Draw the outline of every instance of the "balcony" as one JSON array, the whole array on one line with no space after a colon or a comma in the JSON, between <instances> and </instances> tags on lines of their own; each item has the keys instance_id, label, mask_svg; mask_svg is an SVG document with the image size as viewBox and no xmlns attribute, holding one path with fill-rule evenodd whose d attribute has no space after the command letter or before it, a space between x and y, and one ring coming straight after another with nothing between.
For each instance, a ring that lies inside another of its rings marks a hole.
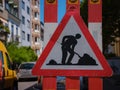
<instances>
[{"instance_id":1,"label":"balcony","mask_svg":"<svg viewBox=\"0 0 120 90\"><path fill-rule=\"evenodd\" d=\"M18 8L18 5L16 4L13 5L14 8Z\"/></svg>"},{"instance_id":2,"label":"balcony","mask_svg":"<svg viewBox=\"0 0 120 90\"><path fill-rule=\"evenodd\" d=\"M39 50L40 48L40 43L38 42L33 43L32 41L32 46L31 46L33 50L37 50L35 49Z\"/></svg>"},{"instance_id":3,"label":"balcony","mask_svg":"<svg viewBox=\"0 0 120 90\"><path fill-rule=\"evenodd\" d=\"M39 20L39 18L37 17L33 18L36 20Z\"/></svg>"},{"instance_id":4,"label":"balcony","mask_svg":"<svg viewBox=\"0 0 120 90\"><path fill-rule=\"evenodd\" d=\"M36 31L32 31L32 36L36 37L40 37L40 31L38 30L34 30Z\"/></svg>"},{"instance_id":5,"label":"balcony","mask_svg":"<svg viewBox=\"0 0 120 90\"><path fill-rule=\"evenodd\" d=\"M0 5L0 11L1 11L5 10L2 8L4 7Z\"/></svg>"},{"instance_id":6,"label":"balcony","mask_svg":"<svg viewBox=\"0 0 120 90\"><path fill-rule=\"evenodd\" d=\"M8 3L9 4L13 4L15 2L13 0L9 0Z\"/></svg>"},{"instance_id":7,"label":"balcony","mask_svg":"<svg viewBox=\"0 0 120 90\"><path fill-rule=\"evenodd\" d=\"M7 41L7 37L8 33L3 29L0 28L0 40L5 41Z\"/></svg>"},{"instance_id":8,"label":"balcony","mask_svg":"<svg viewBox=\"0 0 120 90\"><path fill-rule=\"evenodd\" d=\"M35 24L41 25L40 24L40 22L38 18L36 19L37 18L32 18L32 22Z\"/></svg>"},{"instance_id":9,"label":"balcony","mask_svg":"<svg viewBox=\"0 0 120 90\"><path fill-rule=\"evenodd\" d=\"M39 11L39 7L37 6L32 6L32 10L35 12L39 12L37 13L41 12Z\"/></svg>"},{"instance_id":10,"label":"balcony","mask_svg":"<svg viewBox=\"0 0 120 90\"><path fill-rule=\"evenodd\" d=\"M35 42L35 48L39 50L40 48L40 43L39 42Z\"/></svg>"},{"instance_id":11,"label":"balcony","mask_svg":"<svg viewBox=\"0 0 120 90\"><path fill-rule=\"evenodd\" d=\"M39 33L41 32L37 29L35 29L36 34L37 33Z\"/></svg>"}]
</instances>

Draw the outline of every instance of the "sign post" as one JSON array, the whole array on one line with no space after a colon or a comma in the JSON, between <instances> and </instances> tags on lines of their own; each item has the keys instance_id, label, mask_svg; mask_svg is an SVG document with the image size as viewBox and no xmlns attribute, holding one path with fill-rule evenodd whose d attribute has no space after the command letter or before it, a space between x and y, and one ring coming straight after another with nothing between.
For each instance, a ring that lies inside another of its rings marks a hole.
<instances>
[{"instance_id":1,"label":"sign post","mask_svg":"<svg viewBox=\"0 0 120 90\"><path fill-rule=\"evenodd\" d=\"M66 90L80 90L80 77L79 76L77 77L66 77ZM80 15L80 1L78 0L66 0L66 8L67 12L71 10L76 10L76 13L77 11Z\"/></svg>"},{"instance_id":2,"label":"sign post","mask_svg":"<svg viewBox=\"0 0 120 90\"><path fill-rule=\"evenodd\" d=\"M78 77L72 77L74 76L70 77L69 76L67 77L66 78L66 90L80 90L80 78Z\"/></svg>"},{"instance_id":3,"label":"sign post","mask_svg":"<svg viewBox=\"0 0 120 90\"><path fill-rule=\"evenodd\" d=\"M99 47L102 52L102 0L88 0L88 26L90 31L92 35ZM89 77L88 80L89 85L88 83L89 90L103 90L103 82L102 78L93 78Z\"/></svg>"},{"instance_id":4,"label":"sign post","mask_svg":"<svg viewBox=\"0 0 120 90\"><path fill-rule=\"evenodd\" d=\"M44 43L42 44L44 44L44 48L45 48L48 42L55 30L58 25L57 20L57 18L58 14L57 16L58 11L57 13L58 7L58 0L44 0L44 37L45 35L44 39ZM56 77L54 76L43 76L43 84L42 82L43 86L43 90L56 90Z\"/></svg>"},{"instance_id":5,"label":"sign post","mask_svg":"<svg viewBox=\"0 0 120 90\"><path fill-rule=\"evenodd\" d=\"M89 90L103 90L103 82L102 78L97 77L99 78L89 77L88 80L88 86Z\"/></svg>"},{"instance_id":6,"label":"sign post","mask_svg":"<svg viewBox=\"0 0 120 90\"><path fill-rule=\"evenodd\" d=\"M57 85L56 81L56 77L54 76L44 76L43 79L43 84L42 82L43 90L56 90Z\"/></svg>"}]
</instances>

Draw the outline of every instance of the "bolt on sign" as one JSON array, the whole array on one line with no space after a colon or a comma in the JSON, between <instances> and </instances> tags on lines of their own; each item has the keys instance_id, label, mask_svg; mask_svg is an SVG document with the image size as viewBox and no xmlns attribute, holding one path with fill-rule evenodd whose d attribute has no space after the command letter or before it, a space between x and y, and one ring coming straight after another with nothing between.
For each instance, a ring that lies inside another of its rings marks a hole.
<instances>
[{"instance_id":1,"label":"bolt on sign","mask_svg":"<svg viewBox=\"0 0 120 90\"><path fill-rule=\"evenodd\" d=\"M68 0L68 4L78 4L78 0Z\"/></svg>"},{"instance_id":2,"label":"bolt on sign","mask_svg":"<svg viewBox=\"0 0 120 90\"><path fill-rule=\"evenodd\" d=\"M56 0L45 0L47 4L55 4L56 2Z\"/></svg>"},{"instance_id":3,"label":"bolt on sign","mask_svg":"<svg viewBox=\"0 0 120 90\"><path fill-rule=\"evenodd\" d=\"M100 4L100 0L90 0L90 3L93 4Z\"/></svg>"}]
</instances>

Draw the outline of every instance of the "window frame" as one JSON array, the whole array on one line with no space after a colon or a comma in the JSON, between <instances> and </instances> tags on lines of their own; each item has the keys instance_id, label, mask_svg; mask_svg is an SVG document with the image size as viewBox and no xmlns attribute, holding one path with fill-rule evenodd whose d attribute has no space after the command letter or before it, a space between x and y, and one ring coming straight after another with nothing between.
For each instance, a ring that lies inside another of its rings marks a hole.
<instances>
[{"instance_id":1,"label":"window frame","mask_svg":"<svg viewBox=\"0 0 120 90\"><path fill-rule=\"evenodd\" d=\"M27 14L31 15L30 14L30 7L27 6Z\"/></svg>"},{"instance_id":2,"label":"window frame","mask_svg":"<svg viewBox=\"0 0 120 90\"><path fill-rule=\"evenodd\" d=\"M22 0L22 9L25 10L25 2Z\"/></svg>"},{"instance_id":3,"label":"window frame","mask_svg":"<svg viewBox=\"0 0 120 90\"><path fill-rule=\"evenodd\" d=\"M2 62L3 65L4 63L3 56L3 52L1 50L0 52L0 59Z\"/></svg>"},{"instance_id":4,"label":"window frame","mask_svg":"<svg viewBox=\"0 0 120 90\"><path fill-rule=\"evenodd\" d=\"M5 52L6 62L7 60L7 65L8 69L12 70L12 63L8 54L6 53Z\"/></svg>"},{"instance_id":5,"label":"window frame","mask_svg":"<svg viewBox=\"0 0 120 90\"><path fill-rule=\"evenodd\" d=\"M25 31L22 31L22 39L25 40Z\"/></svg>"},{"instance_id":6,"label":"window frame","mask_svg":"<svg viewBox=\"0 0 120 90\"><path fill-rule=\"evenodd\" d=\"M22 24L25 24L25 18L26 17L22 16Z\"/></svg>"}]
</instances>

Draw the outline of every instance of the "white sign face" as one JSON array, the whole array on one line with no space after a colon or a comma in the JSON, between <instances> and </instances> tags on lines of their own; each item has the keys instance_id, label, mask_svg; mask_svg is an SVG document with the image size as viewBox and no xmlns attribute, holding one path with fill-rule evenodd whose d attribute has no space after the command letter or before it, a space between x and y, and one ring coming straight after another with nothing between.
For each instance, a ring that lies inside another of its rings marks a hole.
<instances>
[{"instance_id":1,"label":"white sign face","mask_svg":"<svg viewBox=\"0 0 120 90\"><path fill-rule=\"evenodd\" d=\"M56 69L65 70L63 69L72 70L103 70L103 68L100 63L94 52L90 46L87 40L86 39L86 38L82 32L81 28L78 25L75 20L73 16L71 16L68 22L64 28L57 41L56 42L51 40L51 42L55 42L54 46L52 48L43 64L42 63L41 69Z\"/></svg>"}]
</instances>

